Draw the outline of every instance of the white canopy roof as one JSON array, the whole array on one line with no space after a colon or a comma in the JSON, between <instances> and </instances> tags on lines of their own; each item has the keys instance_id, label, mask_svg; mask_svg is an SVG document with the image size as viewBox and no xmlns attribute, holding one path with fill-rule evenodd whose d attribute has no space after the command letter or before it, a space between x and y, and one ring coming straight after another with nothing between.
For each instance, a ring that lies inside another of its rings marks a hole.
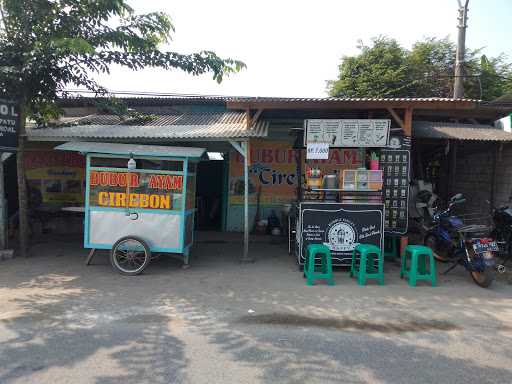
<instances>
[{"instance_id":1,"label":"white canopy roof","mask_svg":"<svg viewBox=\"0 0 512 384\"><path fill-rule=\"evenodd\" d=\"M56 150L72 151L76 151L84 154L89 153L95 153L121 155L145 156L158 157L175 157L200 158L206 150L204 148L188 147L164 146L145 145L133 144L107 143L97 142L68 142L55 147Z\"/></svg>"}]
</instances>

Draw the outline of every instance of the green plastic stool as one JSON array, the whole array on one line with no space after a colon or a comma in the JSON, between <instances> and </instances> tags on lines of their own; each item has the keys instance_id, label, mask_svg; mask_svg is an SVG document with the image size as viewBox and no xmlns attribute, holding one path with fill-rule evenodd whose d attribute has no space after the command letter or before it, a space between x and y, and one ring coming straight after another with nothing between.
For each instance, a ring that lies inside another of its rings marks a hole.
<instances>
[{"instance_id":1,"label":"green plastic stool","mask_svg":"<svg viewBox=\"0 0 512 384\"><path fill-rule=\"evenodd\" d=\"M416 286L418 280L430 281L432 286L437 286L437 277L435 260L432 251L429 247L418 245L408 245L405 249L404 253L401 258L401 267L400 278L407 277L410 286ZM427 273L426 263L428 257L429 261L429 270ZM410 265L408 268L407 262L410 257Z\"/></svg>"},{"instance_id":2,"label":"green plastic stool","mask_svg":"<svg viewBox=\"0 0 512 384\"><path fill-rule=\"evenodd\" d=\"M384 249L384 258L390 260L395 260L400 257L399 250L400 237L396 236L388 235L390 236L385 236Z\"/></svg>"},{"instance_id":3,"label":"green plastic stool","mask_svg":"<svg viewBox=\"0 0 512 384\"><path fill-rule=\"evenodd\" d=\"M384 285L383 259L381 249L375 245L365 244L357 244L353 252L351 264L350 275L351 277L356 276L359 285L366 285L366 279L377 279L379 285ZM377 268L375 268L375 256L377 259ZM356 263L358 253L359 255L359 263Z\"/></svg>"},{"instance_id":4,"label":"green plastic stool","mask_svg":"<svg viewBox=\"0 0 512 384\"><path fill-rule=\"evenodd\" d=\"M307 248L304 269L304 275L307 280L307 285L314 285L316 279L326 279L328 285L335 285L332 270L332 262L330 249L325 244L309 244ZM320 270L316 270L316 263L317 255L320 255L321 265L318 266Z\"/></svg>"}]
</instances>

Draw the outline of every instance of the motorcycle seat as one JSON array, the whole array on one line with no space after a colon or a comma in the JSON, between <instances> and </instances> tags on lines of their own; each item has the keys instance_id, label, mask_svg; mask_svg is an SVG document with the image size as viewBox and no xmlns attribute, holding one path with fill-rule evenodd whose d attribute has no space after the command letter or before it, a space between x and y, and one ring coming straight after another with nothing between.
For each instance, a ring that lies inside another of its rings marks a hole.
<instances>
[{"instance_id":1,"label":"motorcycle seat","mask_svg":"<svg viewBox=\"0 0 512 384\"><path fill-rule=\"evenodd\" d=\"M465 225L456 229L457 231L458 232L466 234L472 234L476 235L487 234L490 232L490 227L485 225Z\"/></svg>"}]
</instances>

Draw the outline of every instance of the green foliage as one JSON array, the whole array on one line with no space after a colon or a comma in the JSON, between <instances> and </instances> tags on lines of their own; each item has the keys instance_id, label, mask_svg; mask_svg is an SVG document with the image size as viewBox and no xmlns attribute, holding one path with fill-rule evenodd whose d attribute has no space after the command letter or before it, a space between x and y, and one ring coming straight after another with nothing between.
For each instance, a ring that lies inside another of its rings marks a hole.
<instances>
[{"instance_id":1,"label":"green foliage","mask_svg":"<svg viewBox=\"0 0 512 384\"><path fill-rule=\"evenodd\" d=\"M59 111L51 107L68 84L92 90L98 95L106 95L106 90L93 79L92 75L98 73L108 73L113 63L137 70L148 67L183 70L193 75L211 73L218 83L226 76L239 71L246 66L238 60L220 58L214 52L204 51L187 55L174 52L160 51L160 44L169 42L174 29L168 16L159 12L137 15L125 0L0 0L1 21L0 26L0 96L16 97L27 108L29 113L43 123Z\"/></svg>"},{"instance_id":2,"label":"green foliage","mask_svg":"<svg viewBox=\"0 0 512 384\"><path fill-rule=\"evenodd\" d=\"M382 97L407 94L409 82L407 70L407 52L394 40L383 37L379 37L373 41L373 46L367 46L360 42L358 47L361 52L358 56L345 56L342 61L339 67L340 73L338 80L329 83L329 92L332 96L347 97Z\"/></svg>"},{"instance_id":3,"label":"green foliage","mask_svg":"<svg viewBox=\"0 0 512 384\"><path fill-rule=\"evenodd\" d=\"M128 125L143 125L150 122L155 120L157 116L152 114L148 114L131 109L121 100L114 97L108 98L100 98L95 102L96 106L100 112L108 113L115 115L120 119L123 124Z\"/></svg>"},{"instance_id":4,"label":"green foliage","mask_svg":"<svg viewBox=\"0 0 512 384\"><path fill-rule=\"evenodd\" d=\"M372 44L368 46L360 43L358 56L343 56L339 69L339 79L327 83L330 96L347 97L451 97L453 92L455 57L456 46L447 39L427 38L414 44L411 50L404 49L396 40L385 37L379 37L372 40ZM512 91L512 66L503 55L492 59L482 55L480 50L467 50L466 55L465 78L464 85L466 98L490 100Z\"/></svg>"}]
</instances>

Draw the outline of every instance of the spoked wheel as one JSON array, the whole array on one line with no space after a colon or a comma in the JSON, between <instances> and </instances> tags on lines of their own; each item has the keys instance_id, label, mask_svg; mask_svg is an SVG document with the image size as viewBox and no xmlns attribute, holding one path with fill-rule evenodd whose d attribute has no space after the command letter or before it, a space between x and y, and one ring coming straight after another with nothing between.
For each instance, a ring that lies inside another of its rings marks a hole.
<instances>
[{"instance_id":1,"label":"spoked wheel","mask_svg":"<svg viewBox=\"0 0 512 384\"><path fill-rule=\"evenodd\" d=\"M120 238L113 246L110 259L112 265L115 270L124 275L134 276L140 274L148 265L151 259L151 252L149 247L145 241L137 237L131 236Z\"/></svg>"},{"instance_id":2,"label":"spoked wheel","mask_svg":"<svg viewBox=\"0 0 512 384\"><path fill-rule=\"evenodd\" d=\"M444 263L450 261L451 259L437 251L437 240L435 236L433 235L427 235L424 241L424 245L428 247L432 250L433 255L436 260Z\"/></svg>"}]
</instances>

